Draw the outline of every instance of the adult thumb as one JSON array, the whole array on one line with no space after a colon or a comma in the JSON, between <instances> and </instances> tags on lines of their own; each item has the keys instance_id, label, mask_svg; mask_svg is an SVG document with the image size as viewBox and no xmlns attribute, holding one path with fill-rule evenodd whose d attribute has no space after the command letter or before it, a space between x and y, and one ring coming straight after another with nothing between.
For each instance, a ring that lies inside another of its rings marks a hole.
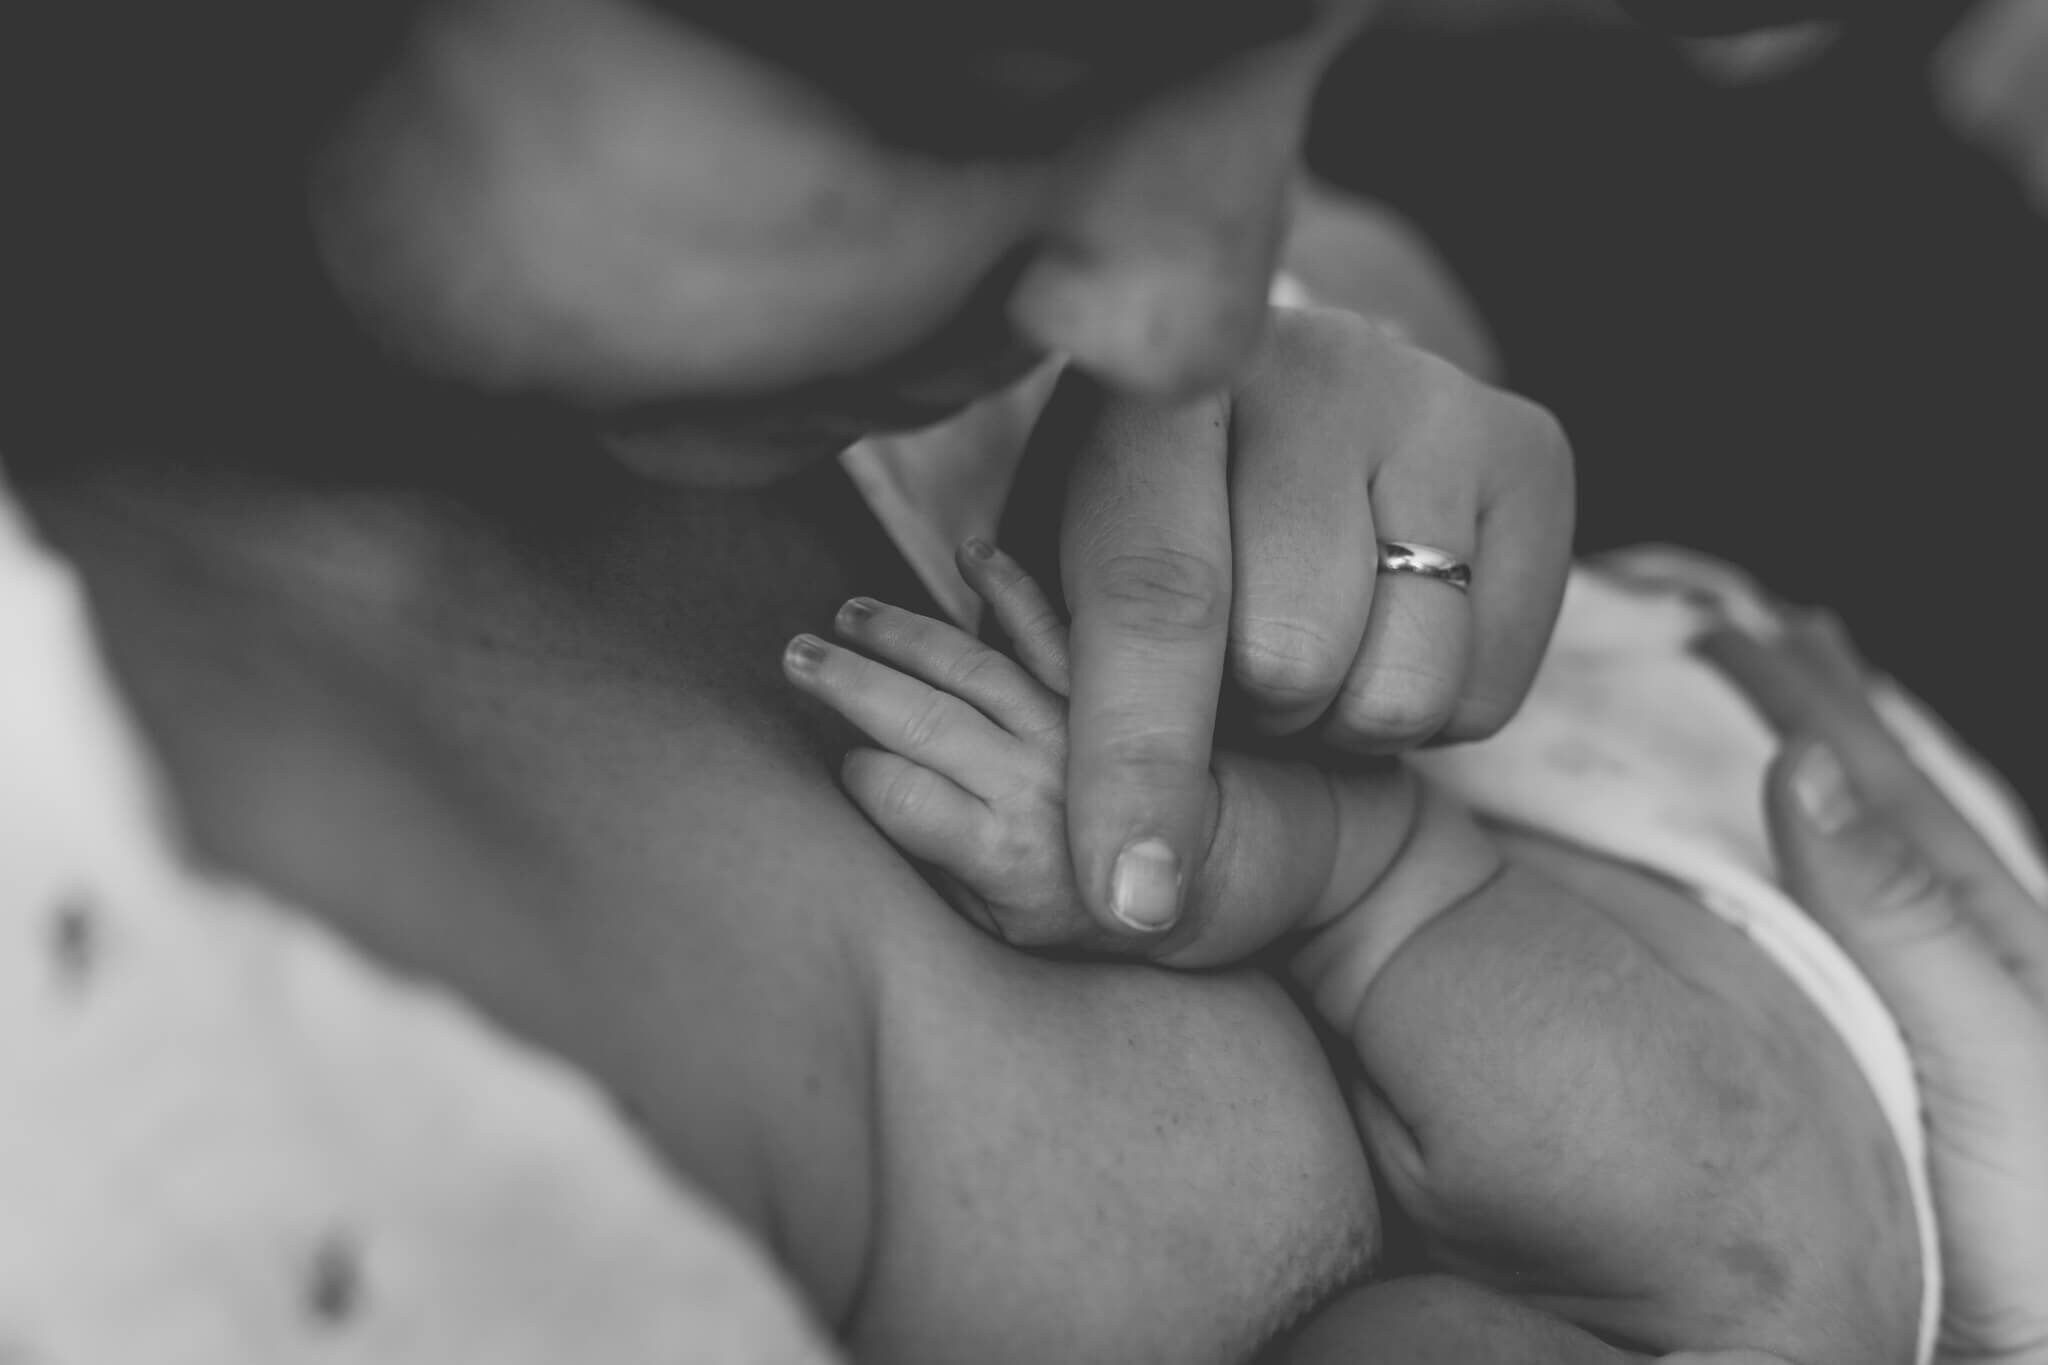
<instances>
[{"instance_id":1,"label":"adult thumb","mask_svg":"<svg viewBox=\"0 0 2048 1365\"><path fill-rule=\"evenodd\" d=\"M1945 881L1906 828L1867 802L1832 749L1816 739L1790 743L1774 763L1767 781L1766 812L1786 889L1841 946L1892 1010L1925 1070L1974 1072L1986 1053L2002 1056L2014 1035L2013 1009L2019 1000L2012 980L1966 904L1967 888Z\"/></svg>"}]
</instances>

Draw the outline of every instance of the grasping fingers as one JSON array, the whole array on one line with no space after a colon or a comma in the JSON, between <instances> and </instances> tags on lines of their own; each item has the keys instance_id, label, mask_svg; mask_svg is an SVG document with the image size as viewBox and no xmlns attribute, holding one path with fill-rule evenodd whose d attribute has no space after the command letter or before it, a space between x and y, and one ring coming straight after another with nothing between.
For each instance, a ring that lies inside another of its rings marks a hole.
<instances>
[{"instance_id":1,"label":"grasping fingers","mask_svg":"<svg viewBox=\"0 0 2048 1365\"><path fill-rule=\"evenodd\" d=\"M1287 764L1219 749L1212 761L1210 834L1189 878L1188 912L1174 932L1138 944L1154 960L1178 967L1212 967L1237 962L1321 915L1334 914L1347 895L1343 888L1368 886L1404 844L1415 804L1415 788L1402 772L1331 778L1302 763ZM1065 657L1065 630L1058 613L1034 580L1014 560L985 543L971 542L960 553L961 572L991 608L996 621L1049 688L1059 689ZM1349 837L1339 836L1342 823L1350 825Z\"/></svg>"},{"instance_id":2,"label":"grasping fingers","mask_svg":"<svg viewBox=\"0 0 2048 1365\"><path fill-rule=\"evenodd\" d=\"M1184 968L1234 963L1345 903L1374 880L1405 842L1416 789L1400 773L1335 780L1310 767L1221 752L1203 780L1203 831L1191 872L1187 913L1173 931L1135 942L1101 932L1080 902L1066 840L1064 707L1053 686L1064 681L1065 627L1038 585L1010 558L984 543L962 546L961 569L1040 677L949 625L861 598L838 613L839 632L877 657L871 658L800 635L785 655L790 678L885 747L857 750L845 760L844 781L856 803L900 848L945 874L948 900L1014 945L1132 951Z\"/></svg>"},{"instance_id":3,"label":"grasping fingers","mask_svg":"<svg viewBox=\"0 0 2048 1365\"><path fill-rule=\"evenodd\" d=\"M942 776L983 800L1003 791L1029 762L1016 737L975 707L908 674L812 636L802 634L790 642L783 659L789 680L839 713L883 749ZM876 605L879 612L897 611Z\"/></svg>"},{"instance_id":4,"label":"grasping fingers","mask_svg":"<svg viewBox=\"0 0 2048 1365\"><path fill-rule=\"evenodd\" d=\"M971 538L957 552L956 561L964 580L990 608L996 623L1008 638L1020 661L1045 688L1065 699L1069 689L1068 633L1065 621L1038 583L1010 556L985 541Z\"/></svg>"},{"instance_id":5,"label":"grasping fingers","mask_svg":"<svg viewBox=\"0 0 2048 1365\"><path fill-rule=\"evenodd\" d=\"M1064 703L1018 664L950 625L867 599L853 599L837 615L840 635L876 655L874 659L808 635L795 638L785 653L785 671L791 681L867 734L881 748L852 750L843 764L842 781L857 806L896 846L946 875L950 899L1007 941L1024 945L1094 946L1101 936L1079 903L1066 848L1063 799L1065 750ZM1040 657L1050 657L1061 646L1057 616L1033 615L1035 588L1026 581L991 590L1000 620L1028 637Z\"/></svg>"},{"instance_id":6,"label":"grasping fingers","mask_svg":"<svg viewBox=\"0 0 2048 1365\"><path fill-rule=\"evenodd\" d=\"M841 638L937 691L968 704L1012 737L1037 736L1063 723L1065 705L1055 692L1002 653L949 624L867 598L854 598L845 603L835 618L835 627ZM894 747L884 736L874 736L887 747ZM846 718L868 730L855 715Z\"/></svg>"},{"instance_id":7,"label":"grasping fingers","mask_svg":"<svg viewBox=\"0 0 2048 1365\"><path fill-rule=\"evenodd\" d=\"M981 901L988 899L969 880L981 865L977 852L994 844L991 814L986 804L940 774L891 752L858 746L848 752L841 765L841 779L856 806L897 846L913 857L948 872ZM996 923L990 913L989 928Z\"/></svg>"}]
</instances>

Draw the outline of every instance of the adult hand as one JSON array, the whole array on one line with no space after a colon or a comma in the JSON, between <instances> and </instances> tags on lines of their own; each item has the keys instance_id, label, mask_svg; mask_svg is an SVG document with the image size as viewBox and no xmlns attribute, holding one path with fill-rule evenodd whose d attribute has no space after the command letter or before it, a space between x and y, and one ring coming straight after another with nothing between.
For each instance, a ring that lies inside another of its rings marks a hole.
<instances>
[{"instance_id":1,"label":"adult hand","mask_svg":"<svg viewBox=\"0 0 2048 1365\"><path fill-rule=\"evenodd\" d=\"M2048 915L1974 828L1910 759L1867 701L1865 673L1835 627L1808 624L1769 644L1731 632L1710 639L1706 651L1789 739L1768 780L1767 810L1788 887L1863 969L1896 1016L1912 1050L1923 1094L1947 1288L1942 1330L1942 1361L2011 1365L2048 1363Z\"/></svg>"},{"instance_id":2,"label":"adult hand","mask_svg":"<svg viewBox=\"0 0 2048 1365\"><path fill-rule=\"evenodd\" d=\"M1073 623L1067 826L1079 885L1090 912L1119 939L1168 929L1180 912L1183 873L1202 844L1210 749L1226 667L1254 729L1273 736L1306 734L1330 751L1387 752L1431 741L1476 739L1499 729L1522 700L1549 634L1568 569L1574 498L1569 447L1553 417L1532 403L1484 384L1344 311L1277 309L1254 361L1231 391L1170 405L1121 400L1078 378L1056 393L1025 464L1031 478L1071 457L1058 568ZM1419 541L1469 562L1470 594L1420 576L1379 574L1376 540Z\"/></svg>"}]
</instances>

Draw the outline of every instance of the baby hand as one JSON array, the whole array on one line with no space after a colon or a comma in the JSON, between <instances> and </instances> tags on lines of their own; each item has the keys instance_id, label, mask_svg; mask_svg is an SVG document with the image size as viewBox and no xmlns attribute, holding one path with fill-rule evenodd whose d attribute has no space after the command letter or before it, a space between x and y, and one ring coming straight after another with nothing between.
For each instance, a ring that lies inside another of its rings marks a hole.
<instances>
[{"instance_id":1,"label":"baby hand","mask_svg":"<svg viewBox=\"0 0 2048 1365\"><path fill-rule=\"evenodd\" d=\"M1065 625L1035 583L1012 561L979 541L958 556L963 576L986 600L1020 656L1015 661L951 625L864 598L848 600L834 619L838 635L873 658L804 634L791 641L783 657L787 677L867 735L879 748L854 748L844 759L841 779L858 808L901 849L940 873L942 888L960 911L1010 942L1033 945L1074 943L1088 938L1092 922L1081 907L1065 836L1067 643Z\"/></svg>"},{"instance_id":2,"label":"baby hand","mask_svg":"<svg viewBox=\"0 0 2048 1365\"><path fill-rule=\"evenodd\" d=\"M973 541L957 557L963 577L986 602L1017 653L1015 661L953 626L866 599L848 601L835 620L837 635L866 654L807 635L793 639L783 659L790 680L845 718L880 747L851 750L841 776L854 802L898 847L935 870L942 889L962 913L1012 944L1138 953L1177 966L1211 966L1240 960L1289 932L1313 926L1338 911L1339 819L1367 830L1344 839L1346 883L1362 860L1390 861L1406 833L1415 796L1411 778L1391 764L1381 776L1348 779L1342 794L1314 767L1219 752L1211 765L1201 854L1190 873L1186 913L1171 931L1135 941L1101 931L1082 904L1066 838L1067 627L1037 584L1007 554Z\"/></svg>"}]
</instances>

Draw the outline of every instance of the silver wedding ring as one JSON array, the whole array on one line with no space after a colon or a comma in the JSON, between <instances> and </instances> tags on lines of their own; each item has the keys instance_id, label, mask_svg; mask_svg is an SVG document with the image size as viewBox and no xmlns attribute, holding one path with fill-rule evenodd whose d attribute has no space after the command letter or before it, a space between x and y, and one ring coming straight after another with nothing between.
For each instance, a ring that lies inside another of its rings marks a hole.
<instances>
[{"instance_id":1,"label":"silver wedding ring","mask_svg":"<svg viewBox=\"0 0 2048 1365\"><path fill-rule=\"evenodd\" d=\"M1380 572L1411 574L1441 582L1461 592L1468 592L1471 581L1471 569L1469 564L1446 551L1418 543L1383 539L1378 541L1378 564Z\"/></svg>"}]
</instances>

